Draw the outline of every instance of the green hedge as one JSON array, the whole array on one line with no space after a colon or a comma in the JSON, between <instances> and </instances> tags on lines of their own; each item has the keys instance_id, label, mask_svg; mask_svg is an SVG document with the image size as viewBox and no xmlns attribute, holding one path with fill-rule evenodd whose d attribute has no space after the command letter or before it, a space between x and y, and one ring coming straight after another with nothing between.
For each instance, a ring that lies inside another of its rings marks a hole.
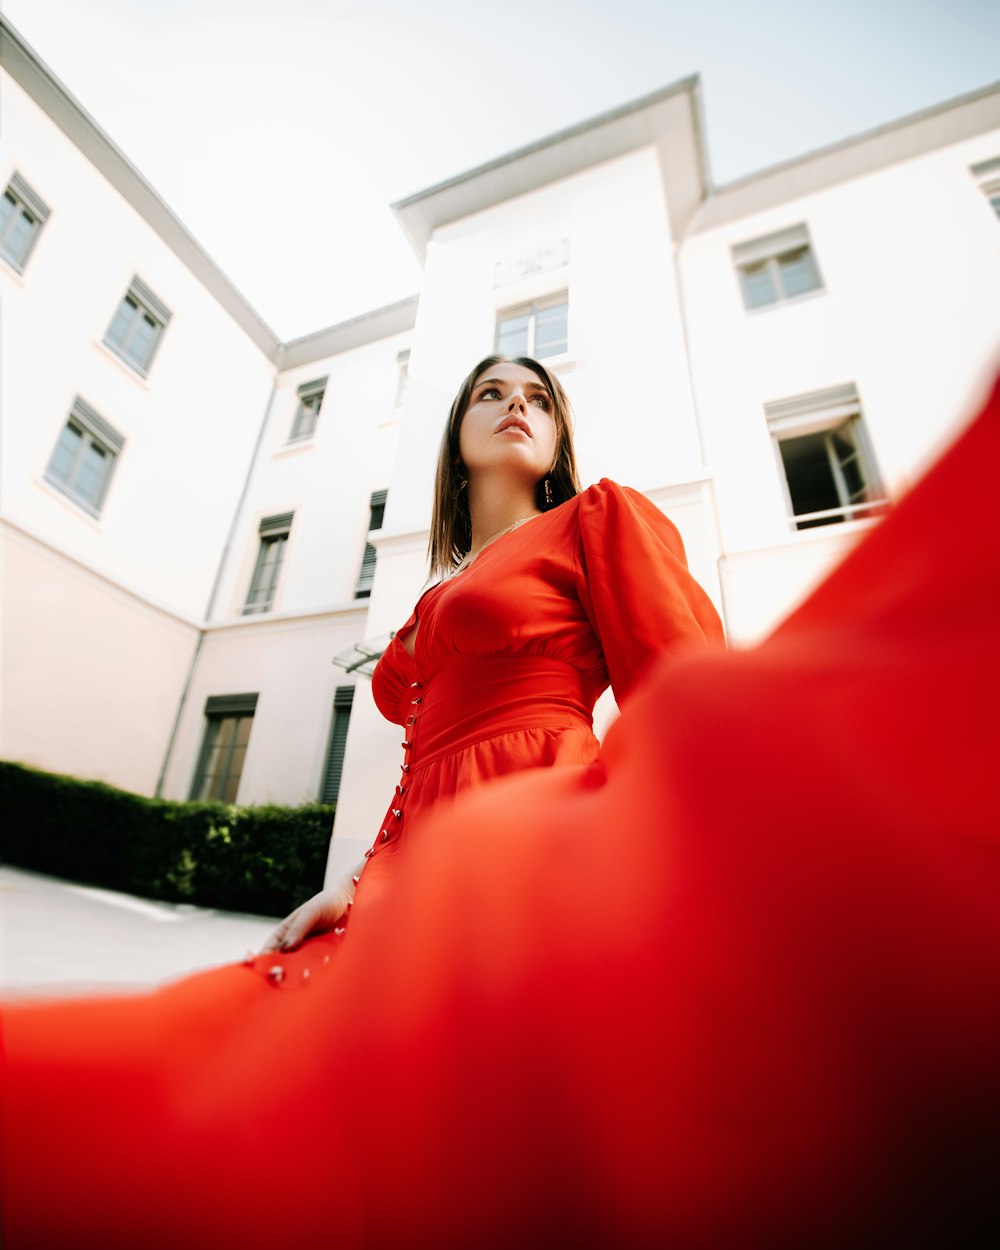
<instances>
[{"instance_id":1,"label":"green hedge","mask_svg":"<svg viewBox=\"0 0 1000 1250\"><path fill-rule=\"evenodd\" d=\"M152 898L281 917L322 887L334 807L325 805L237 807L207 802L180 802L150 799L102 784L44 772L0 760L0 801L4 825L0 850L6 863L82 882Z\"/></svg>"}]
</instances>

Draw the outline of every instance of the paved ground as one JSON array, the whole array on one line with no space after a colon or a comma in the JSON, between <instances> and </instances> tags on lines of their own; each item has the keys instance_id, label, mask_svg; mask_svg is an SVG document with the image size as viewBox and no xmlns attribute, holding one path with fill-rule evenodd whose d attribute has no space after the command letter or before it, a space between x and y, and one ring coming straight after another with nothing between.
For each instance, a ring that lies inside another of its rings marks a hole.
<instances>
[{"instance_id":1,"label":"paved ground","mask_svg":"<svg viewBox=\"0 0 1000 1250\"><path fill-rule=\"evenodd\" d=\"M248 950L258 950L277 920L215 911L184 905L165 904L72 883L5 866L0 869L0 992L7 997L29 994L73 993L108 988L131 989L152 985L198 969L241 959Z\"/></svg>"}]
</instances>

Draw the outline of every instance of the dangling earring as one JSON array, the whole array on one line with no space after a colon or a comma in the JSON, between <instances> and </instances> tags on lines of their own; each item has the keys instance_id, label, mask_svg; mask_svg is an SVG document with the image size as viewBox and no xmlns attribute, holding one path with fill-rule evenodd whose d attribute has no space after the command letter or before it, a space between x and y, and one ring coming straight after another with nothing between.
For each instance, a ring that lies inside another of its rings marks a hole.
<instances>
[{"instance_id":1,"label":"dangling earring","mask_svg":"<svg viewBox=\"0 0 1000 1250\"><path fill-rule=\"evenodd\" d=\"M460 462L456 462L454 466L454 473L456 484L456 489L459 494L464 490L467 485L468 478L463 471L463 467Z\"/></svg>"},{"instance_id":2,"label":"dangling earring","mask_svg":"<svg viewBox=\"0 0 1000 1250\"><path fill-rule=\"evenodd\" d=\"M554 498L551 483L549 477L545 477L543 486L545 505L547 508L551 508L554 503Z\"/></svg>"}]
</instances>

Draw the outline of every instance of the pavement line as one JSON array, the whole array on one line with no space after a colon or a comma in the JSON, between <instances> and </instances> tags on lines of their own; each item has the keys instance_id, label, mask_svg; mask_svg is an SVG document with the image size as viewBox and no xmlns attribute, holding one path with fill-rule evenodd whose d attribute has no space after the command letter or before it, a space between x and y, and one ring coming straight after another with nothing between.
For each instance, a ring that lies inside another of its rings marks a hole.
<instances>
[{"instance_id":1,"label":"pavement line","mask_svg":"<svg viewBox=\"0 0 1000 1250\"><path fill-rule=\"evenodd\" d=\"M183 918L181 914L167 909L169 905L145 901L98 888L73 885L67 885L66 890L124 910L130 911L160 922L174 922Z\"/></svg>"}]
</instances>

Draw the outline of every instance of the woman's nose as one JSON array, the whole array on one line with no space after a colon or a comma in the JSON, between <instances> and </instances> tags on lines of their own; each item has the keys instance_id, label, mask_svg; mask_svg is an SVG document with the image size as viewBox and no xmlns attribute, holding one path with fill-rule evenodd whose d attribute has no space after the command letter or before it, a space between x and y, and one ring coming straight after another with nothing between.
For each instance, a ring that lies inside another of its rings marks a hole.
<instances>
[{"instance_id":1,"label":"woman's nose","mask_svg":"<svg viewBox=\"0 0 1000 1250\"><path fill-rule=\"evenodd\" d=\"M524 396L519 392L514 392L509 399L508 407L508 411L515 411L526 412L526 401Z\"/></svg>"}]
</instances>

